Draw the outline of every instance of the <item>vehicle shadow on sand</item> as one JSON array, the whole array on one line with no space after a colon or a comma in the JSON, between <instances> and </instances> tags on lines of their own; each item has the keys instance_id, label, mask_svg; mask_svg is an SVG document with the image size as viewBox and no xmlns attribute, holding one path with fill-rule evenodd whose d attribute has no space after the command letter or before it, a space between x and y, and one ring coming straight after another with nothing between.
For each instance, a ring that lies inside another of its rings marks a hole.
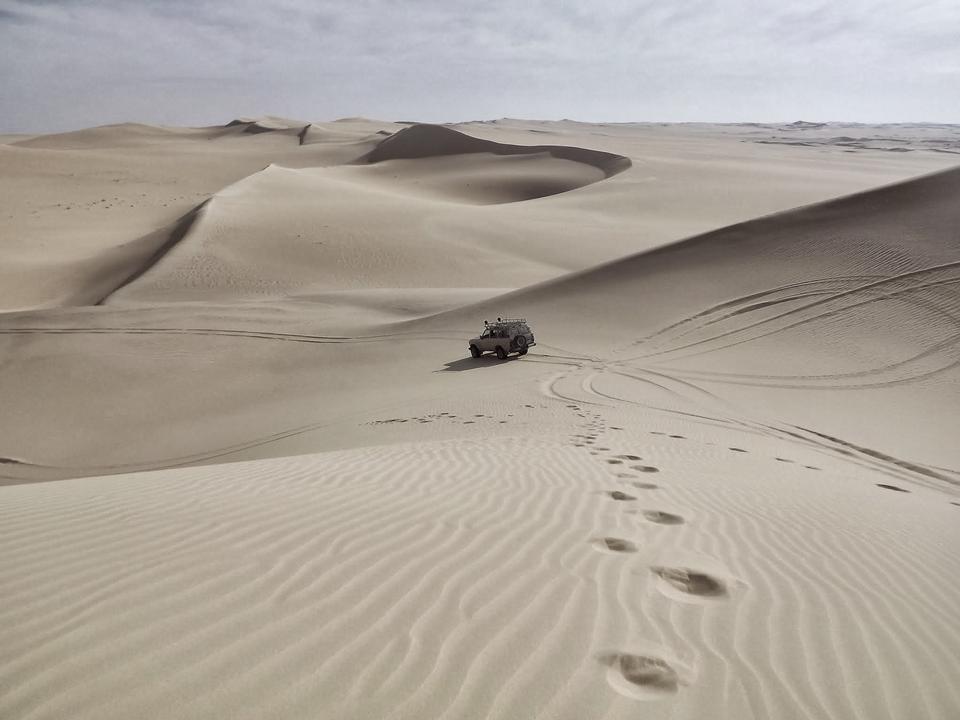
<instances>
[{"instance_id":1,"label":"vehicle shadow on sand","mask_svg":"<svg viewBox=\"0 0 960 720\"><path fill-rule=\"evenodd\" d=\"M467 357L444 363L444 367L433 372L457 372L477 369L497 367L509 362L520 359L516 356L509 356L505 360L501 360L493 354L484 355L479 358Z\"/></svg>"}]
</instances>

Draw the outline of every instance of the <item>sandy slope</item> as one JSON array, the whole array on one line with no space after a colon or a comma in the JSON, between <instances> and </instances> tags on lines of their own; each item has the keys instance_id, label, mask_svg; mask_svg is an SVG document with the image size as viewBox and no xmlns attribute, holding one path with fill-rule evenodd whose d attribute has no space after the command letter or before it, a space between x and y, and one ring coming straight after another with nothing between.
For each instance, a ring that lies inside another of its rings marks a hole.
<instances>
[{"instance_id":1,"label":"sandy slope","mask_svg":"<svg viewBox=\"0 0 960 720\"><path fill-rule=\"evenodd\" d=\"M540 319L541 332L558 338L572 322L580 329L564 338L564 347L580 353L605 356L614 370L639 373L638 382L667 382L670 392L709 402L714 395L749 403L756 412L902 454L958 467L960 454L952 438L951 420L960 406L960 288L960 169L714 231L657 251L628 258L427 321L429 327L461 322L476 314L523 312ZM903 433L903 422L924 431Z\"/></svg>"},{"instance_id":2,"label":"sandy slope","mask_svg":"<svg viewBox=\"0 0 960 720\"><path fill-rule=\"evenodd\" d=\"M869 476L844 462L760 437L748 442L749 454L730 451L725 445L745 442L741 431L711 431L616 410L549 406L513 413L512 423L556 412L572 433L596 436L597 455L563 436L417 443L176 471L18 486L4 489L2 567L5 592L0 668L5 688L0 704L3 717L352 718L496 717L501 718L699 718L947 718L960 701L953 676L957 647L958 559L945 540L957 541L956 509L934 492L897 493L874 487ZM646 683L625 682L619 654L662 659ZM507 419L511 405L492 405L487 423ZM614 489L636 499L615 501Z\"/></svg>"},{"instance_id":3,"label":"sandy slope","mask_svg":"<svg viewBox=\"0 0 960 720\"><path fill-rule=\"evenodd\" d=\"M179 219L221 189L277 161L289 166L337 164L355 159L373 146L376 129L393 126L387 122L354 128L348 138L309 147L301 146L296 132L279 131L249 134L244 132L245 125L194 129L173 129L131 124L91 129L0 144L0 218L3 224L0 246L4 261L0 269L0 309L7 310L93 303L146 262L166 240Z\"/></svg>"},{"instance_id":4,"label":"sandy slope","mask_svg":"<svg viewBox=\"0 0 960 720\"><path fill-rule=\"evenodd\" d=\"M960 702L952 670L960 654L957 408L959 404L960 169L905 180L949 164L950 154L912 148L949 148L953 129L859 128L861 135L903 139L908 153L829 142L780 145L778 133L841 134L829 127L612 126L506 121L447 129L352 120L322 124L262 117L192 130L124 126L0 144L0 182L21 192L4 211L4 304L33 310L0 314L0 585L0 716L20 718L237 717L424 718L948 718ZM539 343L522 361L466 358L465 342L485 317L515 313L529 316ZM127 204L112 217L98 208L74 225L51 200L74 207L109 181ZM861 189L868 192L788 210Z\"/></svg>"}]
</instances>

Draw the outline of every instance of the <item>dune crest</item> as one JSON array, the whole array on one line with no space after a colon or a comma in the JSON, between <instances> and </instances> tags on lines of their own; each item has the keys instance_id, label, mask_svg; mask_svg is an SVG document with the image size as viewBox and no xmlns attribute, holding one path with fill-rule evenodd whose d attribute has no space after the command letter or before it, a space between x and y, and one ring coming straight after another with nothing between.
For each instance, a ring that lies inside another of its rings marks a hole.
<instances>
[{"instance_id":1,"label":"dune crest","mask_svg":"<svg viewBox=\"0 0 960 720\"><path fill-rule=\"evenodd\" d=\"M477 153L490 153L496 155L518 155L546 153L557 159L570 160L590 165L602 171L605 177L610 177L630 168L632 164L629 158L611 153L576 147L548 145L514 145L476 138L444 126L424 124L417 124L399 131L383 140L377 147L357 160L362 163L375 163L387 160L408 159L421 159L449 155L461 155Z\"/></svg>"},{"instance_id":2,"label":"dune crest","mask_svg":"<svg viewBox=\"0 0 960 720\"><path fill-rule=\"evenodd\" d=\"M15 147L67 150L97 149L107 147L123 147L154 144L168 140L172 137L187 137L195 132L190 128L170 128L140 123L121 123L53 134L41 135L10 144Z\"/></svg>"},{"instance_id":3,"label":"dune crest","mask_svg":"<svg viewBox=\"0 0 960 720\"><path fill-rule=\"evenodd\" d=\"M370 177L391 181L397 191L428 195L435 198L475 204L513 203L557 195L593 184L629 169L632 163L629 158L611 153L570 146L536 145L515 145L477 138L445 126L414 124L383 138L374 148L357 159L354 163L371 168Z\"/></svg>"}]
</instances>

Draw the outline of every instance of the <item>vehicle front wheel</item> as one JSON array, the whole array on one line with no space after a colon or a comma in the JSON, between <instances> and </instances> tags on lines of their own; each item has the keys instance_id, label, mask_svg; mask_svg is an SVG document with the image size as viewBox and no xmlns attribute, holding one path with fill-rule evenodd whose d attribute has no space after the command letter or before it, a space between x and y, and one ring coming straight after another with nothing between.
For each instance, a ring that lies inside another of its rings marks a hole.
<instances>
[{"instance_id":1,"label":"vehicle front wheel","mask_svg":"<svg viewBox=\"0 0 960 720\"><path fill-rule=\"evenodd\" d=\"M482 354L476 345L470 345L470 353L473 358L479 358Z\"/></svg>"},{"instance_id":2,"label":"vehicle front wheel","mask_svg":"<svg viewBox=\"0 0 960 720\"><path fill-rule=\"evenodd\" d=\"M497 356L500 360L504 360L507 358L507 354L505 350L502 346L497 346L496 351Z\"/></svg>"}]
</instances>

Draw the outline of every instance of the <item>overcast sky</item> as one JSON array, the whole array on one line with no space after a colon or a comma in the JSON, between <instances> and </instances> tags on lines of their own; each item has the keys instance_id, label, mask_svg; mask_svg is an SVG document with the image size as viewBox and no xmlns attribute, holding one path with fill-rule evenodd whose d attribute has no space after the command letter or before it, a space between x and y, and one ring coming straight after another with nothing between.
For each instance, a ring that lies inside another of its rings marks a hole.
<instances>
[{"instance_id":1,"label":"overcast sky","mask_svg":"<svg viewBox=\"0 0 960 720\"><path fill-rule=\"evenodd\" d=\"M309 121L359 115L392 120L448 121L510 117L612 121L764 121L821 120L960 122L960 0L845 0L800 2L757 0L195 0L0 0L0 131L50 131L125 121L186 125L222 123L241 115L273 114Z\"/></svg>"}]
</instances>

